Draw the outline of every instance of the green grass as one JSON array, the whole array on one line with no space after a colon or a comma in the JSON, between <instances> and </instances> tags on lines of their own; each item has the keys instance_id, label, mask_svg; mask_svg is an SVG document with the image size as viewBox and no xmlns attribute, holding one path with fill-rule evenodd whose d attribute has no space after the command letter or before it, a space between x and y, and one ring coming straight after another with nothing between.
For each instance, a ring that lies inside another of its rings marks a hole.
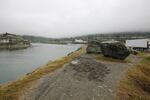
<instances>
[{"instance_id":1,"label":"green grass","mask_svg":"<svg viewBox=\"0 0 150 100\"><path fill-rule=\"evenodd\" d=\"M121 80L119 84L119 85L117 93L117 100L150 100L150 56L146 57L138 64L139 65L133 67L128 70L126 74Z\"/></svg>"},{"instance_id":2,"label":"green grass","mask_svg":"<svg viewBox=\"0 0 150 100\"><path fill-rule=\"evenodd\" d=\"M101 54L96 54L95 56L97 60L106 61L110 62L123 63L130 63L131 61L130 62L130 57L126 58L128 59L123 60L115 59L110 57L106 57Z\"/></svg>"},{"instance_id":3,"label":"green grass","mask_svg":"<svg viewBox=\"0 0 150 100\"><path fill-rule=\"evenodd\" d=\"M77 57L84 52L85 52L85 49L83 48L81 48L65 57L62 58L52 62L50 62L46 65L32 72L18 80L11 83L6 84L2 85L0 85L0 100L18 100L19 97L24 89L28 88L37 80L43 76L52 72L58 69L59 68L61 68L64 64L68 63L73 60L73 59Z\"/></svg>"}]
</instances>

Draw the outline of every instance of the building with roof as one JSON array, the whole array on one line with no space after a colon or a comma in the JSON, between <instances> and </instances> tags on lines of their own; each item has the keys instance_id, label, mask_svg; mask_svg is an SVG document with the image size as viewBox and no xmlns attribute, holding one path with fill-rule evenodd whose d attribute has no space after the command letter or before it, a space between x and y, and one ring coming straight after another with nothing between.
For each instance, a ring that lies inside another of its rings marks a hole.
<instances>
[{"instance_id":1,"label":"building with roof","mask_svg":"<svg viewBox=\"0 0 150 100\"><path fill-rule=\"evenodd\" d=\"M7 33L3 33L5 34L1 34L0 37L0 49L15 49L26 48L30 46L30 42L29 41L22 38L21 36L13 34Z\"/></svg>"},{"instance_id":2,"label":"building with roof","mask_svg":"<svg viewBox=\"0 0 150 100\"><path fill-rule=\"evenodd\" d=\"M75 39L74 43L79 44L86 44L88 42L81 39Z\"/></svg>"}]
</instances>

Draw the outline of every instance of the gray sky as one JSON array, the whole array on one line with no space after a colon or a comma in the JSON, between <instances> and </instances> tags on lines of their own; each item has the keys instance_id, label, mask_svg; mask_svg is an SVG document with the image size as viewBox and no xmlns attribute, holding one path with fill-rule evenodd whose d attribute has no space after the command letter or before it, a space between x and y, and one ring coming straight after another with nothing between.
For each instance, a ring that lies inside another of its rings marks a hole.
<instances>
[{"instance_id":1,"label":"gray sky","mask_svg":"<svg viewBox=\"0 0 150 100\"><path fill-rule=\"evenodd\" d=\"M0 33L5 32L17 33L18 34L36 35L52 37L61 37L81 35L92 33L114 32L127 31L150 31L150 0L0 0Z\"/></svg>"}]
</instances>

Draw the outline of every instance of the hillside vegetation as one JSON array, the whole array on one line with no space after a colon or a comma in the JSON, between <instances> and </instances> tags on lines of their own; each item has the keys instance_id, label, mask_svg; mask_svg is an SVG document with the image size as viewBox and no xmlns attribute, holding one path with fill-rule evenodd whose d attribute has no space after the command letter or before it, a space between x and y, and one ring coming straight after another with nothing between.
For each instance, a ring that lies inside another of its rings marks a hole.
<instances>
[{"instance_id":1,"label":"hillside vegetation","mask_svg":"<svg viewBox=\"0 0 150 100\"><path fill-rule=\"evenodd\" d=\"M94 35L94 33L90 35L89 33L89 35L79 36L74 37L60 38L49 38L37 36L34 36L24 35L23 38L28 40L32 42L48 43L55 44L61 44L74 43L74 40L77 39L81 39L85 41L100 40L98 41L113 40L111 39L122 41L124 42L126 39L139 39L146 38L150 38L150 32L122 32L118 33L95 33Z\"/></svg>"},{"instance_id":2,"label":"hillside vegetation","mask_svg":"<svg viewBox=\"0 0 150 100\"><path fill-rule=\"evenodd\" d=\"M141 63L134 67L128 70L126 74L122 80L121 80L118 88L117 99L118 100L150 100L150 56L146 57L141 61Z\"/></svg>"}]
</instances>

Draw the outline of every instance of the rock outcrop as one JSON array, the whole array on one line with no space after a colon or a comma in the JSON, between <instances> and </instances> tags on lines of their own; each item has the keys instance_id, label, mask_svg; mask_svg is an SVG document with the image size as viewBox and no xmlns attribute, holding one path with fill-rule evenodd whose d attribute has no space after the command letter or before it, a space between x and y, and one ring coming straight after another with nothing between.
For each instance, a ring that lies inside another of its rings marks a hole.
<instances>
[{"instance_id":1,"label":"rock outcrop","mask_svg":"<svg viewBox=\"0 0 150 100\"><path fill-rule=\"evenodd\" d=\"M101 43L98 41L92 41L88 43L88 45L87 50L86 48L87 53L101 53L101 45L100 47Z\"/></svg>"},{"instance_id":2,"label":"rock outcrop","mask_svg":"<svg viewBox=\"0 0 150 100\"><path fill-rule=\"evenodd\" d=\"M117 59L124 60L128 55L129 57L130 52L129 51L123 43L117 42L103 42L105 43L101 43L101 46L102 54L107 57L111 57Z\"/></svg>"},{"instance_id":3,"label":"rock outcrop","mask_svg":"<svg viewBox=\"0 0 150 100\"><path fill-rule=\"evenodd\" d=\"M139 52L131 48L128 48L128 49L130 53L130 54L137 55L138 53Z\"/></svg>"}]
</instances>

